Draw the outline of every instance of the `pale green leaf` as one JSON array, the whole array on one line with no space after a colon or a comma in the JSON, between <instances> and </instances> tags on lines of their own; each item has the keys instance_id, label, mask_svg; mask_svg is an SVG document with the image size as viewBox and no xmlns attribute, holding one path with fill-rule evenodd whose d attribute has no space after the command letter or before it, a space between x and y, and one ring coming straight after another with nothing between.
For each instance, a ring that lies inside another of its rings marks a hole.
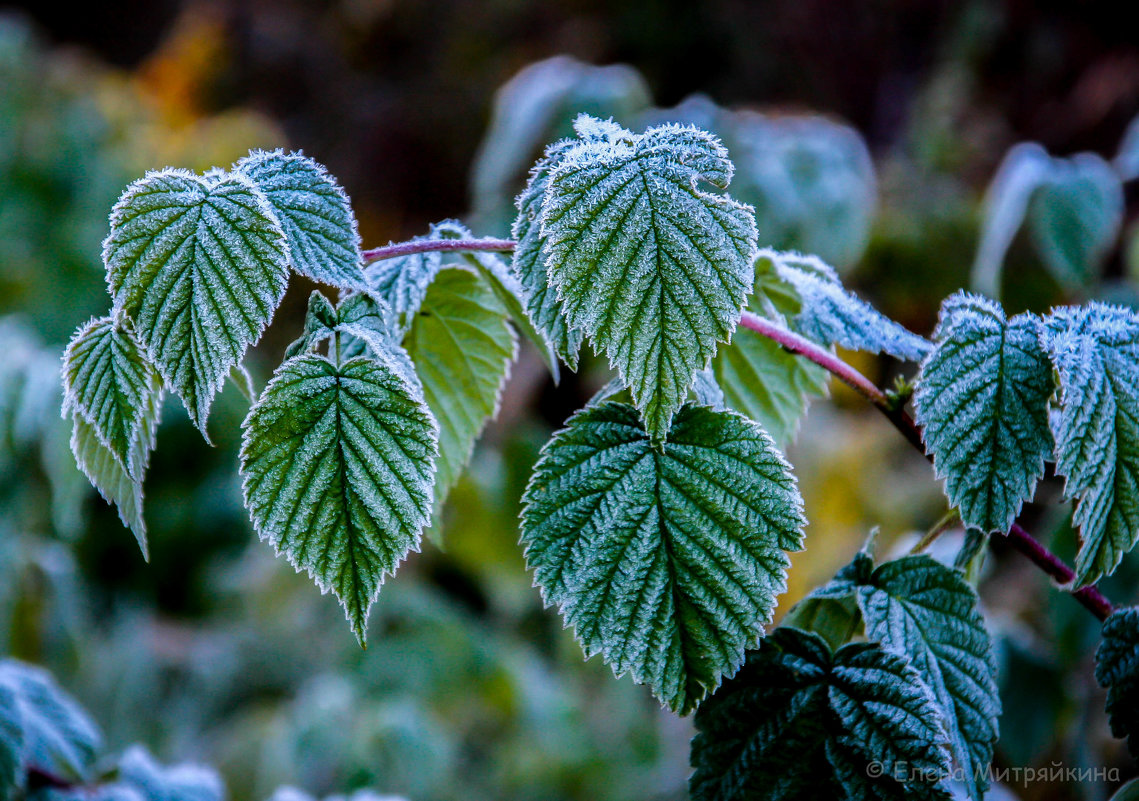
<instances>
[{"instance_id":1,"label":"pale green leaf","mask_svg":"<svg viewBox=\"0 0 1139 801\"><path fill-rule=\"evenodd\" d=\"M95 725L79 705L61 689L50 675L41 669L11 659L0 661L0 688L6 688L14 700L23 735L22 765L31 765L67 780L83 781L89 778L101 744L101 736Z\"/></svg>"},{"instance_id":2,"label":"pale green leaf","mask_svg":"<svg viewBox=\"0 0 1139 801\"><path fill-rule=\"evenodd\" d=\"M934 350L922 366L914 398L916 420L923 428L923 437L939 477L946 481L946 493L951 503L959 508L963 522L984 532L1006 533L1026 500L1030 500L1052 452L1052 437L1049 428L1048 405L1054 390L1051 365L1039 342L1039 319L1023 314L1008 320L998 302L960 292L943 303Z\"/></svg>"},{"instance_id":3,"label":"pale green leaf","mask_svg":"<svg viewBox=\"0 0 1139 801\"><path fill-rule=\"evenodd\" d=\"M696 716L697 733L692 742L690 791L693 801L813 801L831 799L949 799L944 780L949 768L936 704L929 689L903 656L885 651L875 643L849 643L833 654L821 637L791 628L780 628L764 639L757 651L750 652L744 667L701 707Z\"/></svg>"},{"instance_id":4,"label":"pale green leaf","mask_svg":"<svg viewBox=\"0 0 1139 801\"><path fill-rule=\"evenodd\" d=\"M365 286L357 225L348 197L336 181L321 165L299 153L255 151L235 164L234 170L248 176L262 192L275 212L287 239L291 264L298 273L320 282L347 289L359 289Z\"/></svg>"},{"instance_id":5,"label":"pale green leaf","mask_svg":"<svg viewBox=\"0 0 1139 801\"><path fill-rule=\"evenodd\" d=\"M914 555L884 563L858 584L857 599L863 618L866 637L889 650L906 656L933 692L957 762L971 797L979 801L988 785L986 778L997 737L997 722L1001 708L996 682L996 669L992 643L978 609L978 596L960 572L941 564L926 555Z\"/></svg>"},{"instance_id":6,"label":"pale green leaf","mask_svg":"<svg viewBox=\"0 0 1139 801\"><path fill-rule=\"evenodd\" d=\"M919 361L930 351L930 343L881 314L868 304L845 289L833 269L816 257L765 250L757 256L757 271L764 269L764 262L781 279L793 287L800 300L800 309L791 319L795 328L806 337L826 345L839 345L847 349L888 354L900 359Z\"/></svg>"},{"instance_id":7,"label":"pale green leaf","mask_svg":"<svg viewBox=\"0 0 1139 801\"><path fill-rule=\"evenodd\" d=\"M580 331L569 327L556 291L549 283L544 250L546 238L542 233L540 215L552 167L561 155L574 146L572 140L563 140L547 148L544 156L532 170L526 187L516 200L518 212L512 226L512 235L517 242L512 261L512 268L522 286L527 311L537 327L544 332L558 356L573 370L577 369L579 352L583 336Z\"/></svg>"},{"instance_id":8,"label":"pale green leaf","mask_svg":"<svg viewBox=\"0 0 1139 801\"><path fill-rule=\"evenodd\" d=\"M435 423L416 391L398 372L380 362L357 357L338 366L320 355L297 356L281 365L245 421L241 462L245 500L260 538L267 540L297 568L306 570L323 592L331 590L337 596L358 639L364 643L368 611L385 579L418 543L430 509L437 436Z\"/></svg>"},{"instance_id":9,"label":"pale green leaf","mask_svg":"<svg viewBox=\"0 0 1139 801\"><path fill-rule=\"evenodd\" d=\"M516 329L529 340L543 357L549 368L555 384L560 381L560 372L557 355L546 334L537 327L524 305L526 293L519 280L498 255L491 253L472 253L464 253L464 261L476 269L507 312Z\"/></svg>"},{"instance_id":10,"label":"pale green leaf","mask_svg":"<svg viewBox=\"0 0 1139 801\"><path fill-rule=\"evenodd\" d=\"M1110 721L1112 733L1117 738L1126 738L1128 747L1133 756L1139 757L1139 606L1116 610L1104 624L1102 631L1103 638L1096 652L1095 674L1098 683L1107 690L1106 711Z\"/></svg>"},{"instance_id":11,"label":"pale green leaf","mask_svg":"<svg viewBox=\"0 0 1139 801\"><path fill-rule=\"evenodd\" d=\"M88 423L101 443L111 452L132 478L141 480L144 465L138 463L137 458L146 454L136 447L140 428L146 425L145 417L153 405L152 398L162 391L162 382L157 370L147 359L135 337L124 325L109 318L99 318L91 321L76 332L63 356L64 414L74 413Z\"/></svg>"},{"instance_id":12,"label":"pale green leaf","mask_svg":"<svg viewBox=\"0 0 1139 801\"><path fill-rule=\"evenodd\" d=\"M1056 472L1066 479L1065 497L1078 499L1073 521L1079 527L1081 542L1075 565L1075 586L1083 586L1113 572L1125 553L1131 550L1139 537L1139 336L1139 316L1130 310L1094 303L1086 307L1058 309L1046 322L1048 334L1042 338L1059 376L1061 412L1052 419L1056 450Z\"/></svg>"},{"instance_id":13,"label":"pale green leaf","mask_svg":"<svg viewBox=\"0 0 1139 801\"><path fill-rule=\"evenodd\" d=\"M763 430L738 414L687 405L677 414L665 442L654 443L631 406L606 401L578 413L545 447L524 497L522 536L527 562L547 604L557 604L589 657L600 652L618 676L629 671L637 682L650 684L654 694L673 710L687 713L741 664L746 649L755 646L784 586L789 560L784 551L801 549L803 518L800 500L790 468Z\"/></svg>"},{"instance_id":14,"label":"pale green leaf","mask_svg":"<svg viewBox=\"0 0 1139 801\"><path fill-rule=\"evenodd\" d=\"M248 346L258 341L284 294L288 276L288 247L279 222L259 189L242 174L211 174L203 178L177 169L148 174L128 187L111 214L111 232L104 243L104 257L115 313L125 313L134 323L135 332L168 385L180 396L196 426L205 434L209 409L230 368L241 360Z\"/></svg>"},{"instance_id":15,"label":"pale green leaf","mask_svg":"<svg viewBox=\"0 0 1139 801\"><path fill-rule=\"evenodd\" d=\"M508 323L506 311L495 295L476 273L460 268L448 268L439 272L429 286L404 342L422 384L426 401L439 424L439 453L435 486L436 503L441 503L462 472L485 425L497 412L500 397L516 353L516 338Z\"/></svg>"},{"instance_id":16,"label":"pale green leaf","mask_svg":"<svg viewBox=\"0 0 1139 801\"><path fill-rule=\"evenodd\" d=\"M754 279L753 260L756 250L756 233L752 210L724 195L703 191L702 183L726 188L733 169L723 146L710 133L668 124L638 135L584 116L577 122L582 139L559 159L550 176L541 215L548 274L561 300L568 325L583 331L608 358L625 380L653 438L663 437L693 382L695 372L708 364L718 344L730 338Z\"/></svg>"}]
</instances>

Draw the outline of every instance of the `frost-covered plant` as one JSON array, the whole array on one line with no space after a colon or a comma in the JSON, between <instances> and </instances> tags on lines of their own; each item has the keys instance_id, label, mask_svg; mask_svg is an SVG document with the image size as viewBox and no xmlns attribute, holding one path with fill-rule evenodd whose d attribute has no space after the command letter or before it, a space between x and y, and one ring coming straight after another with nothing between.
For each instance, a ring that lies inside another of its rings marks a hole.
<instances>
[{"instance_id":1,"label":"frost-covered plant","mask_svg":"<svg viewBox=\"0 0 1139 801\"><path fill-rule=\"evenodd\" d=\"M499 399L522 334L545 356L556 379L561 364L575 370L584 342L606 357L618 376L546 444L525 493L521 531L526 560L545 601L558 607L588 656L599 653L618 675L628 673L677 714L696 712L691 791L694 799L947 797L951 775L977 800L987 788L999 712L993 652L969 572L990 535L1003 537L1108 625L1097 675L1108 688L1113 731L1133 735L1139 625L1133 609L1116 613L1096 588L1139 539L1139 314L1104 303L1008 317L997 301L962 292L946 300L931 341L902 328L844 288L836 272L819 258L761 248L752 208L727 195L734 167L718 138L695 127L666 123L639 133L583 115L573 137L551 145L529 175L510 240L476 238L458 222L443 222L413 241L362 252L350 203L332 177L302 154L256 152L226 170L152 172L129 187L113 210L104 252L112 311L80 327L64 355L65 402L76 461L146 549L142 486L165 390L175 393L205 437L211 402L228 376L251 398L240 459L246 505L258 535L337 598L362 645L369 612L384 580L420 543L421 533L461 472ZM919 552L878 564L868 548L764 637L787 579L788 553L804 548L805 510L781 447L831 373L871 401L932 463L969 534L955 569ZM290 269L339 290L336 300L314 291L301 334L260 393L241 365L284 295ZM1051 460L1065 481L1082 539L1073 571L1014 522ZM919 363L909 416L909 383L885 393L835 355L835 345Z\"/></svg>"}]
</instances>

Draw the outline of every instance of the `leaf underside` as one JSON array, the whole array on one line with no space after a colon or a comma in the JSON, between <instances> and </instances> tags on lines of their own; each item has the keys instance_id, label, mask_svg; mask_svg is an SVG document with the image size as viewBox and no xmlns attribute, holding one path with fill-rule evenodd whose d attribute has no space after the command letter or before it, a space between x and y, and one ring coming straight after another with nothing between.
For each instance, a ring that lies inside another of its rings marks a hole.
<instances>
[{"instance_id":1,"label":"leaf underside","mask_svg":"<svg viewBox=\"0 0 1139 801\"><path fill-rule=\"evenodd\" d=\"M743 668L702 705L695 718L697 733L692 742L690 791L693 801L812 801L834 798L867 799L949 799L939 780L949 771L937 711L928 688L904 658L870 643L848 644L833 654L818 635L782 627L764 639L758 650L750 652Z\"/></svg>"},{"instance_id":2,"label":"leaf underside","mask_svg":"<svg viewBox=\"0 0 1139 801\"><path fill-rule=\"evenodd\" d=\"M600 652L618 676L628 671L674 711L689 712L743 661L744 650L756 644L782 590L789 561L784 551L801 548L803 519L800 499L788 466L762 429L739 415L690 405L680 409L664 444L654 445L632 406L606 401L577 413L545 448L525 494L522 533L526 558L547 603L558 605L589 656Z\"/></svg>"},{"instance_id":3,"label":"leaf underside","mask_svg":"<svg viewBox=\"0 0 1139 801\"><path fill-rule=\"evenodd\" d=\"M338 366L322 356L307 353L282 364L245 421L241 459L245 499L256 530L299 570L304 568L324 592L331 590L338 598L359 641L364 643L367 615L383 581L417 544L430 512L434 460L437 450L437 428L419 393L403 376L383 363L360 356Z\"/></svg>"}]
</instances>

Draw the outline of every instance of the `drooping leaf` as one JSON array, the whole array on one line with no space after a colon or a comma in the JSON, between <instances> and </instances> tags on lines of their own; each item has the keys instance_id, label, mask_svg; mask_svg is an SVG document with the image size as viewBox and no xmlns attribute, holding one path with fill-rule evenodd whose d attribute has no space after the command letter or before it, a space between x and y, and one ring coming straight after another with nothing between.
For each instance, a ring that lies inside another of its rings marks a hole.
<instances>
[{"instance_id":1,"label":"drooping leaf","mask_svg":"<svg viewBox=\"0 0 1139 801\"><path fill-rule=\"evenodd\" d=\"M245 421L241 463L246 504L260 538L267 540L298 569L305 569L324 593L330 589L337 596L358 639L363 645L368 611L385 579L419 542L422 527L429 517L438 429L418 390L396 371L381 362L361 357L340 364L310 353L293 358L280 367Z\"/></svg>"},{"instance_id":2,"label":"drooping leaf","mask_svg":"<svg viewBox=\"0 0 1139 801\"><path fill-rule=\"evenodd\" d=\"M1107 690L1106 710L1114 737L1125 739L1132 755L1139 759L1139 606L1116 610L1104 624L1102 631L1103 638L1096 652L1096 663L1095 674L1098 683Z\"/></svg>"},{"instance_id":3,"label":"drooping leaf","mask_svg":"<svg viewBox=\"0 0 1139 801\"><path fill-rule=\"evenodd\" d=\"M997 722L1001 707L996 682L996 668L992 643L979 612L977 595L961 573L939 563L926 555L914 555L881 564L857 588L857 601L862 614L866 637L893 652L907 656L926 684L932 689L956 761L962 770L963 781L972 798L979 801L988 785L987 776L997 738Z\"/></svg>"},{"instance_id":4,"label":"drooping leaf","mask_svg":"<svg viewBox=\"0 0 1139 801\"><path fill-rule=\"evenodd\" d=\"M133 533L145 558L149 558L146 528L143 516L143 481L156 438L163 397L163 385L155 368L147 360L134 336L123 324L104 318L90 322L76 333L64 356L63 377L65 393L62 413L72 421L70 445L76 464L104 499L115 506L122 521Z\"/></svg>"},{"instance_id":5,"label":"drooping leaf","mask_svg":"<svg viewBox=\"0 0 1139 801\"><path fill-rule=\"evenodd\" d=\"M284 294L288 276L288 247L281 226L261 191L245 175L213 173L203 178L178 169L151 173L129 186L112 211L111 232L104 243L104 257L115 313L124 313L133 321L135 332L168 385L181 397L193 422L205 434L209 409L230 368L241 360L247 347L258 340Z\"/></svg>"},{"instance_id":6,"label":"drooping leaf","mask_svg":"<svg viewBox=\"0 0 1139 801\"><path fill-rule=\"evenodd\" d=\"M697 370L704 368L715 352L717 343L729 340L754 277L752 262L757 247L753 210L722 195L703 191L700 182L726 188L733 168L722 145L710 133L668 124L637 136L613 124L582 117L577 126L582 138L559 159L549 178L541 215L548 275L560 296L568 325L583 331L609 358L627 384L653 438L666 434L671 418L683 402Z\"/></svg>"},{"instance_id":7,"label":"drooping leaf","mask_svg":"<svg viewBox=\"0 0 1139 801\"><path fill-rule=\"evenodd\" d=\"M547 603L558 605L589 656L600 652L618 676L628 671L637 682L649 684L655 695L676 712L688 713L742 662L745 649L755 646L785 584L786 551L802 548L802 505L790 469L769 438L757 425L737 414L688 405L677 414L665 443L655 444L631 406L606 401L579 412L545 447L524 497L522 536L527 562Z\"/></svg>"},{"instance_id":8,"label":"drooping leaf","mask_svg":"<svg viewBox=\"0 0 1139 801\"><path fill-rule=\"evenodd\" d=\"M15 703L16 715L23 733L22 765L35 767L66 780L81 782L89 778L101 744L101 734L82 708L58 686L54 679L43 670L10 659L0 661L0 691L5 688Z\"/></svg>"},{"instance_id":9,"label":"drooping leaf","mask_svg":"<svg viewBox=\"0 0 1139 801\"><path fill-rule=\"evenodd\" d=\"M24 743L23 723L14 689L0 682L0 801L8 801L15 796L15 792L24 786L25 772L23 761Z\"/></svg>"},{"instance_id":10,"label":"drooping leaf","mask_svg":"<svg viewBox=\"0 0 1139 801\"><path fill-rule=\"evenodd\" d=\"M436 503L441 503L461 474L486 423L497 413L499 400L516 353L516 338L507 321L506 310L481 278L473 272L458 267L440 271L429 286L405 340L405 345L424 388L424 396L439 425L439 453L435 486Z\"/></svg>"},{"instance_id":11,"label":"drooping leaf","mask_svg":"<svg viewBox=\"0 0 1139 801\"><path fill-rule=\"evenodd\" d=\"M757 271L769 264L770 270L793 287L800 300L800 309L792 320L795 328L805 336L822 344L835 344L849 349L888 354L900 359L919 361L930 351L930 343L891 320L845 289L833 269L816 257L765 250L757 256Z\"/></svg>"},{"instance_id":12,"label":"drooping leaf","mask_svg":"<svg viewBox=\"0 0 1139 801\"><path fill-rule=\"evenodd\" d=\"M225 794L220 777L211 769L196 765L185 764L167 767L159 764L145 748L136 745L126 749L118 764L119 781L139 792L146 801L223 801Z\"/></svg>"},{"instance_id":13,"label":"drooping leaf","mask_svg":"<svg viewBox=\"0 0 1139 801\"><path fill-rule=\"evenodd\" d=\"M1082 539L1075 566L1075 586L1083 586L1113 572L1125 553L1132 549L1139 538L1139 330L1139 317L1131 310L1094 303L1086 307L1057 309L1046 321L1047 333L1042 338L1059 376L1061 413L1053 418L1057 473L1066 478L1065 497L1078 499L1074 519Z\"/></svg>"},{"instance_id":14,"label":"drooping leaf","mask_svg":"<svg viewBox=\"0 0 1139 801\"><path fill-rule=\"evenodd\" d=\"M789 628L780 628L764 639L758 650L750 652L742 669L702 706L695 717L697 733L692 742L690 791L693 801L812 801L816 799L949 799L943 780L948 774L945 743L934 698L920 676L903 656L885 651L875 643L849 643L833 654L820 636Z\"/></svg>"},{"instance_id":15,"label":"drooping leaf","mask_svg":"<svg viewBox=\"0 0 1139 801\"><path fill-rule=\"evenodd\" d=\"M320 282L346 289L359 289L365 286L356 220L346 193L324 167L300 153L257 150L237 162L233 169L250 178L262 192L275 212L288 241L291 264L298 273Z\"/></svg>"},{"instance_id":16,"label":"drooping leaf","mask_svg":"<svg viewBox=\"0 0 1139 801\"><path fill-rule=\"evenodd\" d=\"M526 309L537 327L544 332L558 355L573 371L577 369L579 352L583 336L581 331L569 327L555 288L550 285L544 251L546 238L542 234L540 215L552 167L563 154L573 146L572 140L563 140L547 148L545 155L532 170L526 187L516 200L518 214L512 225L512 236L517 242L512 261L512 268L523 288Z\"/></svg>"},{"instance_id":17,"label":"drooping leaf","mask_svg":"<svg viewBox=\"0 0 1139 801\"><path fill-rule=\"evenodd\" d=\"M1030 500L1053 450L1047 406L1054 389L1051 365L1039 342L1039 319L1025 313L1008 320L998 302L960 292L944 302L936 334L937 346L923 365L914 397L916 420L923 428L923 438L933 458L937 474L946 481L946 493L951 503L959 508L963 522L984 532L1006 533L1026 500Z\"/></svg>"},{"instance_id":18,"label":"drooping leaf","mask_svg":"<svg viewBox=\"0 0 1139 801\"><path fill-rule=\"evenodd\" d=\"M146 425L145 417L153 396L162 391L162 382L157 370L146 358L133 334L123 325L107 317L91 321L76 332L64 354L63 365L64 398L63 414L73 413L81 417L132 478L141 481L143 465L137 462L137 457L146 455L136 447L139 428Z\"/></svg>"}]
</instances>

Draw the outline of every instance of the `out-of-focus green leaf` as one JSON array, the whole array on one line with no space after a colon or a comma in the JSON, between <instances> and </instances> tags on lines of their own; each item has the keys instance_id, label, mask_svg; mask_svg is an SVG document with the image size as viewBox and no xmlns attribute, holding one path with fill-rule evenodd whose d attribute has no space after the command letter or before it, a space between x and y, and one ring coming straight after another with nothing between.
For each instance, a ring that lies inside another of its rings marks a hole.
<instances>
[{"instance_id":1,"label":"out-of-focus green leaf","mask_svg":"<svg viewBox=\"0 0 1139 801\"><path fill-rule=\"evenodd\" d=\"M1139 607L1130 607L1118 610L1104 623L1102 632L1103 638L1096 652L1096 680L1108 693L1106 707L1113 735L1119 738L1126 738L1129 750L1134 756L1139 757Z\"/></svg>"}]
</instances>

